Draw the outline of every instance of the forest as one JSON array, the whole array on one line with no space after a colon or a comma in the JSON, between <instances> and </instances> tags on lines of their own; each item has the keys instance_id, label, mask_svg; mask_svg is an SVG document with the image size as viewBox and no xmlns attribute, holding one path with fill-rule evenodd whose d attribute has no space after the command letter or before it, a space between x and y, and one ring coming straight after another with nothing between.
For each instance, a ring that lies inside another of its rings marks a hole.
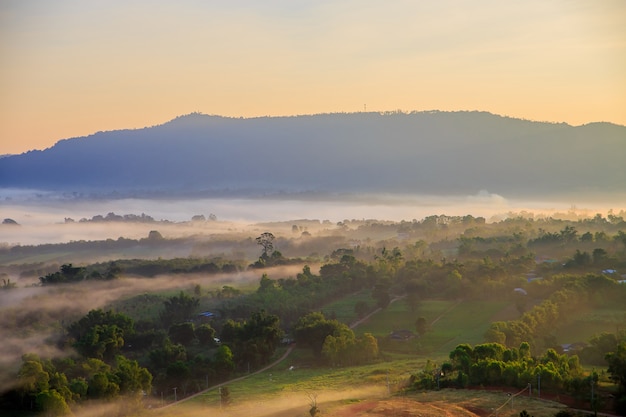
<instances>
[{"instance_id":1,"label":"forest","mask_svg":"<svg viewBox=\"0 0 626 417\"><path fill-rule=\"evenodd\" d=\"M0 415L78 415L92 403L125 400L117 415L143 415L147 410L176 402L208 388L254 372L290 352L314 369L355 368L418 357L427 364L404 379L402 392L493 387L540 390L544 394L570 396L581 409L626 413L626 213L610 211L607 215L555 217L513 212L501 220L486 221L483 217L435 215L412 221L345 220L335 223L308 221L263 224L246 233L167 238L154 229L147 238L104 242L90 241L0 248L2 281L0 330L9 344L0 368ZM165 257L168 246L190 247L188 256ZM457 328L472 334L465 340L444 334ZM437 319L451 319L454 312L465 317L440 328ZM465 320L481 317L481 304L486 316L474 329ZM194 222L219 223L218 219L195 218ZM147 216L120 216L127 223ZM229 390L224 388L222 402L229 403ZM102 256L94 262L93 252L102 249ZM83 297L90 302L65 303ZM439 314L428 309L445 305ZM128 246L141 249L123 254Z\"/></svg>"}]
</instances>

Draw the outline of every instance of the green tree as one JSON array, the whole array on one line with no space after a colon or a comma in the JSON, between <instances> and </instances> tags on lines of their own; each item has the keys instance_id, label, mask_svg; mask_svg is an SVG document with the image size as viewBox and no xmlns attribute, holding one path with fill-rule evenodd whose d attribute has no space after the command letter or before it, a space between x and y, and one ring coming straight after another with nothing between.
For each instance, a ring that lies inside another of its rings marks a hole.
<instances>
[{"instance_id":1,"label":"green tree","mask_svg":"<svg viewBox=\"0 0 626 417\"><path fill-rule=\"evenodd\" d=\"M71 380L69 384L69 387L75 399L79 400L87 397L88 389L88 383L84 377L78 377Z\"/></svg>"},{"instance_id":2,"label":"green tree","mask_svg":"<svg viewBox=\"0 0 626 417\"><path fill-rule=\"evenodd\" d=\"M328 335L338 336L346 326L346 325L335 320L328 320L321 312L314 312L301 317L296 323L294 327L294 335L298 344L302 346L307 346L311 348L315 356L321 356L322 352L322 348Z\"/></svg>"},{"instance_id":3,"label":"green tree","mask_svg":"<svg viewBox=\"0 0 626 417\"><path fill-rule=\"evenodd\" d=\"M171 363L167 366L166 373L167 381L173 386L182 387L184 390L191 375L191 371L188 364L180 360Z\"/></svg>"},{"instance_id":4,"label":"green tree","mask_svg":"<svg viewBox=\"0 0 626 417\"><path fill-rule=\"evenodd\" d=\"M183 322L189 319L193 316L199 305L199 299L190 296L181 291L178 296L169 297L168 299L164 301L164 309L160 315L161 322L167 327L171 325Z\"/></svg>"},{"instance_id":5,"label":"green tree","mask_svg":"<svg viewBox=\"0 0 626 417\"><path fill-rule=\"evenodd\" d=\"M422 336L427 332L428 328L428 324L425 318L420 316L416 321L415 324L416 330L419 335Z\"/></svg>"},{"instance_id":6,"label":"green tree","mask_svg":"<svg viewBox=\"0 0 626 417\"><path fill-rule=\"evenodd\" d=\"M213 359L215 368L217 374L223 377L227 376L234 370L235 366L233 354L230 348L225 345L221 345L217 350L215 354Z\"/></svg>"},{"instance_id":7,"label":"green tree","mask_svg":"<svg viewBox=\"0 0 626 417\"><path fill-rule=\"evenodd\" d=\"M174 344L167 338L162 347L150 351L149 356L150 361L153 367L157 369L164 369L171 363L177 361L187 361L187 353L185 347L179 344Z\"/></svg>"},{"instance_id":8,"label":"green tree","mask_svg":"<svg viewBox=\"0 0 626 417\"><path fill-rule=\"evenodd\" d=\"M188 346L192 343L196 336L193 323L187 322L182 323L178 323L170 326L168 334L172 342L180 344L184 346Z\"/></svg>"},{"instance_id":9,"label":"green tree","mask_svg":"<svg viewBox=\"0 0 626 417\"><path fill-rule=\"evenodd\" d=\"M267 274L264 273L261 278L260 281L259 287L257 291L260 293L266 293L276 288L276 284L274 280L270 279Z\"/></svg>"},{"instance_id":10,"label":"green tree","mask_svg":"<svg viewBox=\"0 0 626 417\"><path fill-rule=\"evenodd\" d=\"M215 329L210 326L212 325L204 323L206 324L202 324L195 329L195 335L199 342L203 345L213 345L216 333Z\"/></svg>"},{"instance_id":11,"label":"green tree","mask_svg":"<svg viewBox=\"0 0 626 417\"><path fill-rule=\"evenodd\" d=\"M357 363L368 363L378 357L379 353L378 340L370 333L365 333L361 338L357 338L355 345L355 358L357 358Z\"/></svg>"},{"instance_id":12,"label":"green tree","mask_svg":"<svg viewBox=\"0 0 626 417\"><path fill-rule=\"evenodd\" d=\"M115 383L115 376L108 372L98 372L92 376L88 383L88 395L90 398L101 399L111 399L117 397L120 389L117 383Z\"/></svg>"},{"instance_id":13,"label":"green tree","mask_svg":"<svg viewBox=\"0 0 626 417\"><path fill-rule=\"evenodd\" d=\"M119 351L124 346L125 338L134 334L134 323L131 318L121 313L115 313L109 310L105 312L99 309L97 310L92 310L85 316L76 322L72 323L68 328L68 334L74 341L73 345L83 356L97 358L101 359L105 358L112 359Z\"/></svg>"},{"instance_id":14,"label":"green tree","mask_svg":"<svg viewBox=\"0 0 626 417\"><path fill-rule=\"evenodd\" d=\"M120 393L130 395L138 395L143 392L149 393L151 390L152 376L146 368L140 367L137 361L128 359L123 356L119 355L116 357L117 365L116 369L114 373L119 384Z\"/></svg>"},{"instance_id":15,"label":"green tree","mask_svg":"<svg viewBox=\"0 0 626 417\"><path fill-rule=\"evenodd\" d=\"M595 264L600 264L600 265L608 259L608 254L606 250L602 248L597 248L592 251L593 262Z\"/></svg>"},{"instance_id":16,"label":"green tree","mask_svg":"<svg viewBox=\"0 0 626 417\"><path fill-rule=\"evenodd\" d=\"M350 365L350 358L355 342L355 335L347 326L341 329L337 335L328 335L326 338L322 347L322 355L333 366L342 364L345 365Z\"/></svg>"},{"instance_id":17,"label":"green tree","mask_svg":"<svg viewBox=\"0 0 626 417\"><path fill-rule=\"evenodd\" d=\"M44 370L42 363L38 360L26 360L21 366L18 372L18 383L20 387L25 393L32 394L47 390L49 387L49 373Z\"/></svg>"},{"instance_id":18,"label":"green tree","mask_svg":"<svg viewBox=\"0 0 626 417\"><path fill-rule=\"evenodd\" d=\"M104 275L104 278L108 280L117 279L122 273L123 272L121 267L115 262L111 262L108 267Z\"/></svg>"},{"instance_id":19,"label":"green tree","mask_svg":"<svg viewBox=\"0 0 626 417\"><path fill-rule=\"evenodd\" d=\"M54 389L50 390L45 390L38 393L36 397L36 402L38 409L43 411L46 416L54 417L67 415L71 414L70 408L62 395Z\"/></svg>"},{"instance_id":20,"label":"green tree","mask_svg":"<svg viewBox=\"0 0 626 417\"><path fill-rule=\"evenodd\" d=\"M236 354L241 362L245 362L259 365L268 362L278 346L282 337L283 333L280 327L280 320L277 315L269 314L264 310L253 312L249 320L245 321L240 329L235 346L237 347Z\"/></svg>"}]
</instances>

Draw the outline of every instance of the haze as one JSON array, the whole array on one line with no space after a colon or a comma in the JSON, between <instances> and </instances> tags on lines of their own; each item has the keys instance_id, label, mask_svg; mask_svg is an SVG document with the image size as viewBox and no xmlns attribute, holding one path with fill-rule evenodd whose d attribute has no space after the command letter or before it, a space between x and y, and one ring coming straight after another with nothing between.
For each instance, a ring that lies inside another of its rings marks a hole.
<instances>
[{"instance_id":1,"label":"haze","mask_svg":"<svg viewBox=\"0 0 626 417\"><path fill-rule=\"evenodd\" d=\"M490 220L501 220L512 213L527 212L539 217L555 215L562 218L581 216L592 216L612 209L618 212L624 208L623 202L595 202L531 201L510 200L498 195L484 191L472 196L443 197L436 196L378 195L362 195L358 198L354 197L318 199L284 199L274 198L230 199L226 198L212 199L203 198L184 200L153 200L141 199L62 201L53 199L40 201L9 190L0 190L0 196L5 200L0 205L0 219L14 219L21 227L2 226L0 237L0 244L36 245L50 243L62 243L81 240L99 240L123 238L138 239L147 237L150 230L157 229L168 239L197 234L235 233L252 230L252 234L263 231L259 224L266 222L285 222L309 219L334 225L345 220L370 219L388 221L410 221L437 214L456 216L472 215ZM158 221L163 220L167 223L83 223L79 220L109 213L139 215L143 213ZM207 217L213 213L219 221L206 223L201 226L190 222L193 216L202 215ZM75 223L65 223L66 218L73 219Z\"/></svg>"},{"instance_id":2,"label":"haze","mask_svg":"<svg viewBox=\"0 0 626 417\"><path fill-rule=\"evenodd\" d=\"M54 2L9 0L0 3L0 58L0 155L50 147L58 140L110 129L147 127L193 111L237 117L391 110L482 110L524 119L582 124L600 120L626 125L626 3L619 0L498 2L489 0L470 2L447 0L435 2L324 1L208 2L189 0L180 2L152 1L115 2L63 0Z\"/></svg>"}]
</instances>

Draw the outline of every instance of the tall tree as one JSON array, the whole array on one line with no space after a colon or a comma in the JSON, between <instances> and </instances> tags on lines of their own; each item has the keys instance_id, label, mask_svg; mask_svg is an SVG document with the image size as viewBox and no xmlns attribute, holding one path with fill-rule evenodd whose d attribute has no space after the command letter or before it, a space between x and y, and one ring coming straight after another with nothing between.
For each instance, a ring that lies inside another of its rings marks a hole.
<instances>
[{"instance_id":1,"label":"tall tree","mask_svg":"<svg viewBox=\"0 0 626 417\"><path fill-rule=\"evenodd\" d=\"M273 242L275 237L272 233L268 232L263 232L260 236L256 238L256 242L262 247L262 253L261 258L266 259L270 256L273 251Z\"/></svg>"}]
</instances>

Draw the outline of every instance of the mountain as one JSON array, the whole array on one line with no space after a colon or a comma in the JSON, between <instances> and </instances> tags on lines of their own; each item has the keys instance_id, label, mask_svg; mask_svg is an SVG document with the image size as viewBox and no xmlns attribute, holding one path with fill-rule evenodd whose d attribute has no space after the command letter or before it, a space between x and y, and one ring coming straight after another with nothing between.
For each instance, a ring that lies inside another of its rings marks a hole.
<instances>
[{"instance_id":1,"label":"mountain","mask_svg":"<svg viewBox=\"0 0 626 417\"><path fill-rule=\"evenodd\" d=\"M194 114L179 117L162 125L140 129L101 132L85 137L62 140L49 149L0 158L0 187L63 191L90 191L128 193L200 193L204 195L322 192L335 193L405 193L449 195L474 194L482 190L510 197L576 195L582 193L609 195L624 192L626 181L626 127L605 123L596 123L575 127L570 125L528 121L479 112L436 112L327 114L287 117L233 118Z\"/></svg>"}]
</instances>

